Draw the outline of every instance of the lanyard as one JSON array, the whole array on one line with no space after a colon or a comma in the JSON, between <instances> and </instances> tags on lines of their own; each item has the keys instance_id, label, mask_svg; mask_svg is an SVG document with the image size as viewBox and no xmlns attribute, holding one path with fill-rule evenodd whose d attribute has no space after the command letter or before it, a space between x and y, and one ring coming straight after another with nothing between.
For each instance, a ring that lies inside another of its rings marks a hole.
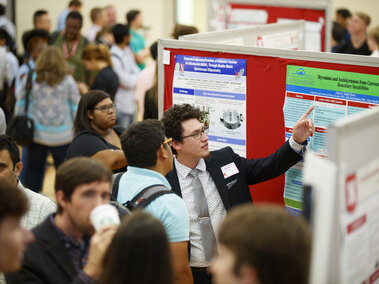
<instances>
[{"instance_id":1,"label":"lanyard","mask_svg":"<svg viewBox=\"0 0 379 284\"><path fill-rule=\"evenodd\" d=\"M63 41L62 46L63 51L64 55L64 56L67 62L73 55L74 55L77 49L79 43L80 37L77 37L77 38L74 43L71 50L70 55L68 51L67 41L65 40Z\"/></svg>"}]
</instances>

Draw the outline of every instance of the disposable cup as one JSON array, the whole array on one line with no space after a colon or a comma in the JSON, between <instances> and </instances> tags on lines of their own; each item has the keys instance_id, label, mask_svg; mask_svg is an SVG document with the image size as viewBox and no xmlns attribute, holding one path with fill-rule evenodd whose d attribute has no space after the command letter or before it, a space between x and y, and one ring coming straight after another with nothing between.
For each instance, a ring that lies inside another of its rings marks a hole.
<instances>
[{"instance_id":1,"label":"disposable cup","mask_svg":"<svg viewBox=\"0 0 379 284\"><path fill-rule=\"evenodd\" d=\"M116 208L109 204L102 204L93 209L90 215L90 220L94 227L97 232L101 227L102 227L109 224L116 224L116 225L120 224L120 221L118 213L116 209Z\"/></svg>"}]
</instances>

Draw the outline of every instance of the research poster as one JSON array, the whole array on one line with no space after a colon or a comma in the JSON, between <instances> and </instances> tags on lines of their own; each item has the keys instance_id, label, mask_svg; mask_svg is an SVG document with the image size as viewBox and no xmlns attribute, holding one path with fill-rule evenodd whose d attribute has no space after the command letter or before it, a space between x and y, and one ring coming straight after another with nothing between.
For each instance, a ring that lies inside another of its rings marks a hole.
<instances>
[{"instance_id":1,"label":"research poster","mask_svg":"<svg viewBox=\"0 0 379 284\"><path fill-rule=\"evenodd\" d=\"M227 146L231 146L235 152L246 158L246 59L234 59L180 55L175 55L175 68L173 82L173 103L176 104L188 103L199 107L202 113L202 123L208 128L209 150L216 150Z\"/></svg>"},{"instance_id":2,"label":"research poster","mask_svg":"<svg viewBox=\"0 0 379 284\"><path fill-rule=\"evenodd\" d=\"M315 126L315 132L308 142L309 148L321 156L327 156L326 139L328 125L341 118L375 107L379 106L379 76L357 73L323 69L299 66L287 65L286 88L284 111L284 116L286 131L286 139L292 136L293 126L297 121L310 106L314 105L315 109L310 116L314 122ZM297 164L286 172L284 198L288 211L299 212L302 207L302 161Z\"/></svg>"},{"instance_id":3,"label":"research poster","mask_svg":"<svg viewBox=\"0 0 379 284\"><path fill-rule=\"evenodd\" d=\"M376 159L352 173L342 174L341 178L344 182L340 191L342 195L341 218L342 246L341 251L342 255L341 260L341 277L342 283L379 283L379 159Z\"/></svg>"}]
</instances>

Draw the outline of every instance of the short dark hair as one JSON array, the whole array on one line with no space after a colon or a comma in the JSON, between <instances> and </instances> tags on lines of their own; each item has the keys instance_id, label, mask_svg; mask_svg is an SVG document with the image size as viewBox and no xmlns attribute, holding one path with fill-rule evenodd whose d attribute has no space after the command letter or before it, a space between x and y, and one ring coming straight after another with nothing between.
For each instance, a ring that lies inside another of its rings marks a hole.
<instances>
[{"instance_id":1,"label":"short dark hair","mask_svg":"<svg viewBox=\"0 0 379 284\"><path fill-rule=\"evenodd\" d=\"M28 211L29 207L28 201L26 197L22 191L17 188L17 185L9 183L11 182L2 181L0 184L0 224L6 216L10 216L20 218Z\"/></svg>"},{"instance_id":2,"label":"short dark hair","mask_svg":"<svg viewBox=\"0 0 379 284\"><path fill-rule=\"evenodd\" d=\"M129 26L133 20L138 16L139 13L140 15L140 10L139 10L133 9L135 10L130 10L126 15L126 19Z\"/></svg>"},{"instance_id":3,"label":"short dark hair","mask_svg":"<svg viewBox=\"0 0 379 284\"><path fill-rule=\"evenodd\" d=\"M25 52L31 52L32 50L32 42L37 39L47 40L45 41L49 42L49 34L46 30L38 29L35 29L24 32L22 39L23 45Z\"/></svg>"},{"instance_id":4,"label":"short dark hair","mask_svg":"<svg viewBox=\"0 0 379 284\"><path fill-rule=\"evenodd\" d=\"M75 19L80 21L80 22L82 26L83 21L83 17L82 17L81 13L80 13L76 11L73 11L69 12L66 18L66 23L68 20L69 19Z\"/></svg>"},{"instance_id":5,"label":"short dark hair","mask_svg":"<svg viewBox=\"0 0 379 284\"><path fill-rule=\"evenodd\" d=\"M126 36L129 36L130 32L129 31L129 26L127 25L120 24L116 24L112 29L112 33L114 37L115 43L117 44L121 44Z\"/></svg>"},{"instance_id":6,"label":"short dark hair","mask_svg":"<svg viewBox=\"0 0 379 284\"><path fill-rule=\"evenodd\" d=\"M7 150L8 151L13 164L13 166L14 168L16 164L20 162L20 152L16 142L10 137L6 135L0 135L0 151L5 150Z\"/></svg>"},{"instance_id":7,"label":"short dark hair","mask_svg":"<svg viewBox=\"0 0 379 284\"><path fill-rule=\"evenodd\" d=\"M173 277L173 271L168 240L165 230L161 222L148 213L139 211L127 216L123 219L119 228L103 260L103 273L100 279L101 284L113 283L116 284L123 284L127 278L127 283L134 284L148 284L152 283L161 284L171 284L174 282Z\"/></svg>"},{"instance_id":8,"label":"short dark hair","mask_svg":"<svg viewBox=\"0 0 379 284\"><path fill-rule=\"evenodd\" d=\"M110 97L108 94L103 91L99 90L90 90L86 95L82 96L79 102L77 111L75 116L73 128L74 132L74 134L78 134L80 132L84 130L88 130L92 129L89 118L88 117L88 111L93 111L95 106L100 102L105 99Z\"/></svg>"},{"instance_id":9,"label":"short dark hair","mask_svg":"<svg viewBox=\"0 0 379 284\"><path fill-rule=\"evenodd\" d=\"M152 119L142 121L133 123L120 137L121 141L122 148L124 152L128 165L143 168L151 167L156 165L157 159L157 152L160 147L164 141L165 137L163 125L161 121Z\"/></svg>"},{"instance_id":10,"label":"short dark hair","mask_svg":"<svg viewBox=\"0 0 379 284\"><path fill-rule=\"evenodd\" d=\"M5 14L5 6L4 6L0 4L0 16L6 15Z\"/></svg>"},{"instance_id":11,"label":"short dark hair","mask_svg":"<svg viewBox=\"0 0 379 284\"><path fill-rule=\"evenodd\" d=\"M6 41L6 45L9 46L10 42L11 44L12 39L7 31L2 27L0 29L0 38L1 40L5 40Z\"/></svg>"},{"instance_id":12,"label":"short dark hair","mask_svg":"<svg viewBox=\"0 0 379 284\"><path fill-rule=\"evenodd\" d=\"M344 38L344 30L337 22L333 21L332 32L332 37L336 42L337 43L341 43Z\"/></svg>"},{"instance_id":13,"label":"short dark hair","mask_svg":"<svg viewBox=\"0 0 379 284\"><path fill-rule=\"evenodd\" d=\"M200 112L199 108L193 106L189 104L173 104L169 109L165 111L161 119L164 124L165 132L167 137L173 138L173 140L180 141L182 140L182 133L183 131L181 123L187 120L196 118L194 119L200 120L201 116L201 112Z\"/></svg>"},{"instance_id":14,"label":"short dark hair","mask_svg":"<svg viewBox=\"0 0 379 284\"><path fill-rule=\"evenodd\" d=\"M85 184L91 183L96 181L100 181L111 182L112 178L112 172L108 166L101 162L97 160L86 157L77 157L67 160L59 166L56 173L55 186L55 192L59 191L59 190L63 191L65 200L69 201L76 187L80 185ZM57 212L61 214L62 209L58 203L58 208Z\"/></svg>"},{"instance_id":15,"label":"short dark hair","mask_svg":"<svg viewBox=\"0 0 379 284\"><path fill-rule=\"evenodd\" d=\"M48 11L46 10L38 10L34 13L33 18L33 22L35 26L38 19L39 18L44 15L47 15L48 13Z\"/></svg>"},{"instance_id":16,"label":"short dark hair","mask_svg":"<svg viewBox=\"0 0 379 284\"><path fill-rule=\"evenodd\" d=\"M311 246L311 233L308 225L302 217L293 216L288 214L282 207L271 205L257 205L247 204L231 209L219 229L219 242L232 252L235 258L234 274L239 275L241 266L247 265L256 269L260 283L265 284L284 283L282 284L296 283L303 284L308 283L308 278L310 262Z\"/></svg>"},{"instance_id":17,"label":"short dark hair","mask_svg":"<svg viewBox=\"0 0 379 284\"><path fill-rule=\"evenodd\" d=\"M343 8L339 9L336 12L337 14L341 16L345 19L346 19L352 16L351 12L347 9Z\"/></svg>"},{"instance_id":18,"label":"short dark hair","mask_svg":"<svg viewBox=\"0 0 379 284\"><path fill-rule=\"evenodd\" d=\"M158 42L156 41L152 44L151 44L150 48L150 52L153 59L156 60L157 60L158 52Z\"/></svg>"},{"instance_id":19,"label":"short dark hair","mask_svg":"<svg viewBox=\"0 0 379 284\"><path fill-rule=\"evenodd\" d=\"M77 0L71 0L68 5L68 7L81 7L82 5L81 1Z\"/></svg>"}]
</instances>

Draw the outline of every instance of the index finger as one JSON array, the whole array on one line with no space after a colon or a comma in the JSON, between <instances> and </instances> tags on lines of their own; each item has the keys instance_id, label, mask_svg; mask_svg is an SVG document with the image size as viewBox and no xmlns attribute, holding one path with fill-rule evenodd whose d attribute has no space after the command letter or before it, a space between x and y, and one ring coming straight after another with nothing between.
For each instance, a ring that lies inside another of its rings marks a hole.
<instances>
[{"instance_id":1,"label":"index finger","mask_svg":"<svg viewBox=\"0 0 379 284\"><path fill-rule=\"evenodd\" d=\"M300 119L301 120L306 119L310 113L314 110L314 106L311 106L302 116Z\"/></svg>"}]
</instances>

